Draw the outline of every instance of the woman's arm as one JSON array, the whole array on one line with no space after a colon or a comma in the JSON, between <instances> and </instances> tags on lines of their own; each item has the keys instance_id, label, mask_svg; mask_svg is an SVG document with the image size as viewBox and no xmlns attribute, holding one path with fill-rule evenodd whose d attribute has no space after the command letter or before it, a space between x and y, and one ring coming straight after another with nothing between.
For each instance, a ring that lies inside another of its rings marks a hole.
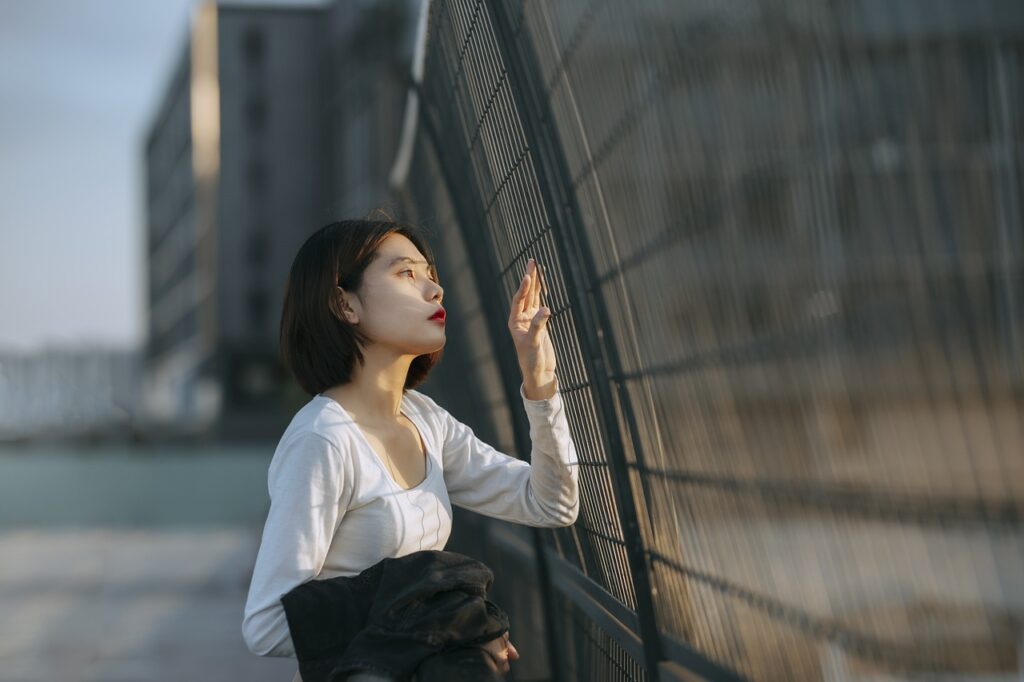
<instances>
[{"instance_id":1,"label":"woman's arm","mask_svg":"<svg viewBox=\"0 0 1024 682\"><path fill-rule=\"evenodd\" d=\"M561 396L557 389L556 359L547 324L553 312L542 304L542 294L546 293L542 270L531 257L524 275L511 303L508 325L523 378L520 393L530 424L531 464L500 452L476 437L472 429L442 409L445 425L445 440L443 450L445 482L452 503L492 517L536 527L559 527L573 525L578 515L578 463Z\"/></svg>"},{"instance_id":2,"label":"woman's arm","mask_svg":"<svg viewBox=\"0 0 1024 682\"><path fill-rule=\"evenodd\" d=\"M242 624L243 637L250 651L261 656L296 657L280 597L296 586L312 579L320 573L336 528L344 513L340 503L345 477L342 457L337 447L321 435L304 431L288 438L275 453L268 471L268 485L271 502L252 576Z\"/></svg>"},{"instance_id":3,"label":"woman's arm","mask_svg":"<svg viewBox=\"0 0 1024 682\"><path fill-rule=\"evenodd\" d=\"M531 463L511 457L476 437L472 429L441 408L445 423L445 436L443 448L443 467L446 486L452 503L488 516L535 527L562 527L572 525L577 518L579 509L577 457L560 392L545 400L527 399L522 384L519 391L530 423Z\"/></svg>"}]
</instances>

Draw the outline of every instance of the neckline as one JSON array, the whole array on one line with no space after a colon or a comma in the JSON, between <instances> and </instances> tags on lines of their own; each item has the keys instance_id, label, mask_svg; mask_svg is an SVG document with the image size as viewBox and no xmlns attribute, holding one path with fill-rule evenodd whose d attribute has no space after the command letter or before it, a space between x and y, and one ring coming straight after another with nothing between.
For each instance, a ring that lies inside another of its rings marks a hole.
<instances>
[{"instance_id":1,"label":"neckline","mask_svg":"<svg viewBox=\"0 0 1024 682\"><path fill-rule=\"evenodd\" d=\"M403 394L398 411L412 423L423 446L423 450L426 461L424 478L418 485L408 488L403 488L392 476L356 421L338 401L319 392L316 397L324 399L333 404L350 422L365 446L369 449L373 459L381 470L387 480L398 490L404 492L411 492L425 486L432 474L434 466L427 439L423 435L424 431L418 421L406 409L407 394Z\"/></svg>"}]
</instances>

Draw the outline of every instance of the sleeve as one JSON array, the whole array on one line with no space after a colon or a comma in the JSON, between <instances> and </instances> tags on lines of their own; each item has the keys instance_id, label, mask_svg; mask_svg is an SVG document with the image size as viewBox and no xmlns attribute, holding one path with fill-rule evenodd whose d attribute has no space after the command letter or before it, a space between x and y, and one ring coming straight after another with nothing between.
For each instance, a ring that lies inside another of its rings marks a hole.
<instances>
[{"instance_id":1,"label":"sleeve","mask_svg":"<svg viewBox=\"0 0 1024 682\"><path fill-rule=\"evenodd\" d=\"M260 656L296 658L280 597L296 586L312 579L320 573L335 531L344 514L341 501L345 475L341 453L329 440L313 432L305 432L290 438L275 453L268 471L270 506L255 564L244 611L242 635L250 651Z\"/></svg>"},{"instance_id":2,"label":"sleeve","mask_svg":"<svg viewBox=\"0 0 1024 682\"><path fill-rule=\"evenodd\" d=\"M528 400L521 383L520 394L530 423L531 463L509 456L476 437L471 427L457 420L447 411L442 412L446 421L443 463L445 482L452 504L492 517L535 527L566 527L576 522L579 509L578 484L578 460L566 417L561 395L558 391L550 398L543 400Z\"/></svg>"}]
</instances>

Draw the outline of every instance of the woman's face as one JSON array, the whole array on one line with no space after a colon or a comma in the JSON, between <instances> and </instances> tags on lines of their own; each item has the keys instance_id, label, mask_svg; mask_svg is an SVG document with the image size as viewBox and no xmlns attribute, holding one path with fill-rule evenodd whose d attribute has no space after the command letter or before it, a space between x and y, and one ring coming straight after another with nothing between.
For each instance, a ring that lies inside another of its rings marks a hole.
<instances>
[{"instance_id":1,"label":"woman's face","mask_svg":"<svg viewBox=\"0 0 1024 682\"><path fill-rule=\"evenodd\" d=\"M421 355L436 352L443 347L446 339L444 323L428 319L441 308L443 288L432 279L426 259L410 239L401 234L393 233L383 240L378 248L377 256L364 272L362 286L358 292L343 292L348 305L345 314L375 344L389 346L404 354Z\"/></svg>"}]
</instances>

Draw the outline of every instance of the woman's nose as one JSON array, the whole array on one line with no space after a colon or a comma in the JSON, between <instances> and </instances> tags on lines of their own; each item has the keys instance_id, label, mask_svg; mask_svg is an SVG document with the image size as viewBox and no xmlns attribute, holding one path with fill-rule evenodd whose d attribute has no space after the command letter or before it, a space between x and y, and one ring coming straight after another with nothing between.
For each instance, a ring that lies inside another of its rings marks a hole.
<instances>
[{"instance_id":1,"label":"woman's nose","mask_svg":"<svg viewBox=\"0 0 1024 682\"><path fill-rule=\"evenodd\" d=\"M519 659L519 655L516 649L510 641L507 648L508 656L509 661L514 661Z\"/></svg>"}]
</instances>

